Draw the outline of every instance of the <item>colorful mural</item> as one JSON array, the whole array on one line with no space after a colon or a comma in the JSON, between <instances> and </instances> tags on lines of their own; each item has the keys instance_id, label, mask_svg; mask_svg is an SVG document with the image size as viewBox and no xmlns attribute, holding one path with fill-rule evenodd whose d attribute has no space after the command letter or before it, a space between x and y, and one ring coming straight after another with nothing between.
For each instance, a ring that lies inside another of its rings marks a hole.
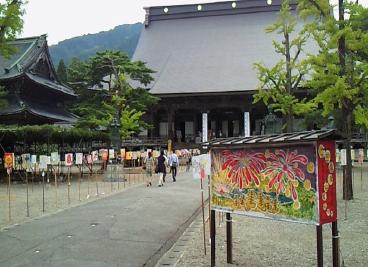
<instances>
[{"instance_id":1,"label":"colorful mural","mask_svg":"<svg viewBox=\"0 0 368 267\"><path fill-rule=\"evenodd\" d=\"M316 146L312 144L304 145L282 146L271 148L234 149L228 150L217 149L211 151L212 171L212 181L211 204L214 209L229 211L241 214L307 223L319 224L319 194L317 186L317 173L321 178L326 170L317 172L317 156ZM325 160L329 158L331 164L335 159L335 148L330 147L324 151ZM333 184L336 177L332 175Z\"/></svg>"}]
</instances>

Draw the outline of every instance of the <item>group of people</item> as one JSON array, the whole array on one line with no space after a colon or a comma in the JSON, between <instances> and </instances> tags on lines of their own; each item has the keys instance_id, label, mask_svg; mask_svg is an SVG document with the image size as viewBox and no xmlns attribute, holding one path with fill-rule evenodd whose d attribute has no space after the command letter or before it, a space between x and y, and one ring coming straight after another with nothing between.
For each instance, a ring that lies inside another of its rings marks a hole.
<instances>
[{"instance_id":1,"label":"group of people","mask_svg":"<svg viewBox=\"0 0 368 267\"><path fill-rule=\"evenodd\" d=\"M178 157L175 153L171 153L168 158L164 153L164 151L161 151L159 156L156 161L154 159L151 152L148 152L148 156L146 158L144 162L144 166L146 170L147 183L147 187L152 186L152 181L154 172L155 173L157 173L159 178L158 183L158 187L162 187L164 184L166 176L166 170L169 165L170 169L170 172L172 175L173 182L176 182L177 168L179 165L179 161Z\"/></svg>"}]
</instances>

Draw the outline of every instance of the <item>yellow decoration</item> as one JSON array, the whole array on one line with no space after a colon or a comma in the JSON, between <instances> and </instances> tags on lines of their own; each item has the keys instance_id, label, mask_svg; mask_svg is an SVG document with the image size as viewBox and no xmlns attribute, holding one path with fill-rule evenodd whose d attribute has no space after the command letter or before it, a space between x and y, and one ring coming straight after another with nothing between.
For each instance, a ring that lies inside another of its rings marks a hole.
<instances>
[{"instance_id":1,"label":"yellow decoration","mask_svg":"<svg viewBox=\"0 0 368 267\"><path fill-rule=\"evenodd\" d=\"M325 158L326 162L330 162L331 158L331 154L329 150L326 150L325 153Z\"/></svg>"},{"instance_id":2,"label":"yellow decoration","mask_svg":"<svg viewBox=\"0 0 368 267\"><path fill-rule=\"evenodd\" d=\"M323 192L322 195L322 200L325 201L327 200L327 196L326 192Z\"/></svg>"},{"instance_id":3,"label":"yellow decoration","mask_svg":"<svg viewBox=\"0 0 368 267\"><path fill-rule=\"evenodd\" d=\"M300 202L299 201L295 201L293 204L293 209L296 209L294 210L300 209Z\"/></svg>"},{"instance_id":4,"label":"yellow decoration","mask_svg":"<svg viewBox=\"0 0 368 267\"><path fill-rule=\"evenodd\" d=\"M291 196L291 192L289 187L287 187L285 191L285 195L286 197L290 197Z\"/></svg>"},{"instance_id":5,"label":"yellow decoration","mask_svg":"<svg viewBox=\"0 0 368 267\"><path fill-rule=\"evenodd\" d=\"M329 188L329 185L326 181L324 184L324 192L327 192Z\"/></svg>"},{"instance_id":6,"label":"yellow decoration","mask_svg":"<svg viewBox=\"0 0 368 267\"><path fill-rule=\"evenodd\" d=\"M325 154L325 150L323 145L321 143L319 146L318 153L320 158L324 158Z\"/></svg>"},{"instance_id":7,"label":"yellow decoration","mask_svg":"<svg viewBox=\"0 0 368 267\"><path fill-rule=\"evenodd\" d=\"M331 185L333 184L333 178L332 174L329 174L327 180L328 180L328 184Z\"/></svg>"},{"instance_id":8,"label":"yellow decoration","mask_svg":"<svg viewBox=\"0 0 368 267\"><path fill-rule=\"evenodd\" d=\"M311 187L311 183L309 179L307 179L303 182L305 183L303 184L305 189L308 191L310 191Z\"/></svg>"},{"instance_id":9,"label":"yellow decoration","mask_svg":"<svg viewBox=\"0 0 368 267\"><path fill-rule=\"evenodd\" d=\"M330 174L331 173L333 173L335 168L335 167L333 163L333 162L330 161L328 166Z\"/></svg>"},{"instance_id":10,"label":"yellow decoration","mask_svg":"<svg viewBox=\"0 0 368 267\"><path fill-rule=\"evenodd\" d=\"M330 214L330 209L327 209L326 213L329 217L331 213Z\"/></svg>"},{"instance_id":11,"label":"yellow decoration","mask_svg":"<svg viewBox=\"0 0 368 267\"><path fill-rule=\"evenodd\" d=\"M307 167L307 169L308 173L313 174L315 170L315 167L313 162L308 162Z\"/></svg>"},{"instance_id":12,"label":"yellow decoration","mask_svg":"<svg viewBox=\"0 0 368 267\"><path fill-rule=\"evenodd\" d=\"M326 211L327 207L327 203L323 203L323 207L322 205L324 211Z\"/></svg>"}]
</instances>

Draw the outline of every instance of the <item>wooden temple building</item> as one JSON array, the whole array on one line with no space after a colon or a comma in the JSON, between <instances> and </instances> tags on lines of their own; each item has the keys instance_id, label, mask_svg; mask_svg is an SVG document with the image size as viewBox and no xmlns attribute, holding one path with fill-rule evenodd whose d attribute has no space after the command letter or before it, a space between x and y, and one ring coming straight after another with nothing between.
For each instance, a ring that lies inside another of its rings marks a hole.
<instances>
[{"instance_id":1,"label":"wooden temple building","mask_svg":"<svg viewBox=\"0 0 368 267\"><path fill-rule=\"evenodd\" d=\"M75 115L70 113L65 110L65 103L73 100L76 96L73 90L59 81L55 70L51 61L45 34L37 37L18 39L10 43L16 48L16 53L9 58L0 57L0 85L5 87L7 94L6 98L8 103L5 108L0 109L0 124L28 125L45 124L56 124L69 125L75 123L77 119Z\"/></svg>"},{"instance_id":2,"label":"wooden temple building","mask_svg":"<svg viewBox=\"0 0 368 267\"><path fill-rule=\"evenodd\" d=\"M148 137L172 139L176 143L194 144L202 141L203 123L207 125L209 139L213 137L236 137L281 131L282 121L276 116L269 116L267 109L263 104L253 104L253 95L259 83L254 63L261 62L271 67L281 59L272 46L272 40L281 40L279 35L266 33L265 28L274 23L281 7L281 0L274 0L268 5L266 0L248 0L244 1L231 1L201 4L151 7L146 8L145 26L141 34L133 59L142 61L155 71L154 80L148 87L151 93L161 98L160 103L151 109L147 119L155 128L145 133ZM296 5L291 3L291 8L295 9Z\"/></svg>"}]
</instances>

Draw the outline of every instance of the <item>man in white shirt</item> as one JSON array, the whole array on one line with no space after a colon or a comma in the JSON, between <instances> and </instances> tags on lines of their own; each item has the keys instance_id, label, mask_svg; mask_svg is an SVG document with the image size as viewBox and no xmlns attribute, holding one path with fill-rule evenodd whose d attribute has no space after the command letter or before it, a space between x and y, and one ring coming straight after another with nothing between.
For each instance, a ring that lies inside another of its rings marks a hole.
<instances>
[{"instance_id":1,"label":"man in white shirt","mask_svg":"<svg viewBox=\"0 0 368 267\"><path fill-rule=\"evenodd\" d=\"M179 165L179 161L177 155L174 153L172 153L169 157L169 164L171 171L173 179L173 182L176 182L177 166Z\"/></svg>"}]
</instances>

